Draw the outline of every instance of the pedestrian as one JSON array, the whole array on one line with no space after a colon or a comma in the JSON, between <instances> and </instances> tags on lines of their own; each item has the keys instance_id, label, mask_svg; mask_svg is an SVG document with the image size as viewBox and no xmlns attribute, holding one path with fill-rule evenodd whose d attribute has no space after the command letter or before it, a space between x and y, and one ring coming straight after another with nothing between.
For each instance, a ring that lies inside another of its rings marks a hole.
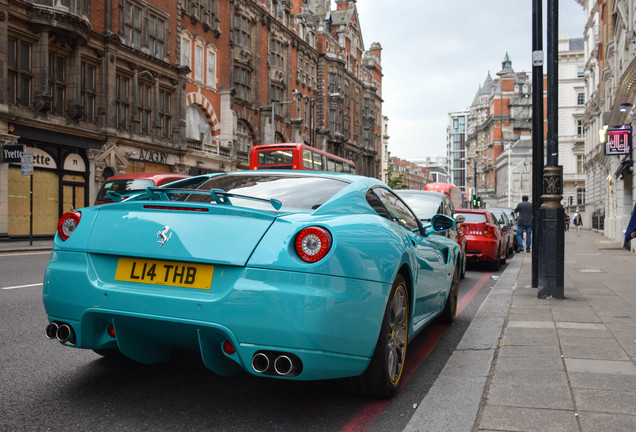
<instances>
[{"instance_id":1,"label":"pedestrian","mask_svg":"<svg viewBox=\"0 0 636 432\"><path fill-rule=\"evenodd\" d=\"M582 219L580 213L577 211L576 211L573 217L573 221L572 222L576 227L577 233L577 237L580 237L580 231L582 224Z\"/></svg>"},{"instance_id":2,"label":"pedestrian","mask_svg":"<svg viewBox=\"0 0 636 432\"><path fill-rule=\"evenodd\" d=\"M526 251L530 253L531 249L532 226L533 218L533 206L528 200L528 196L524 195L522 198L522 202L518 204L513 212L518 213L517 230L518 252L523 252L523 234L525 231L526 237Z\"/></svg>"},{"instance_id":3,"label":"pedestrian","mask_svg":"<svg viewBox=\"0 0 636 432\"><path fill-rule=\"evenodd\" d=\"M570 223L569 215L566 212L564 217L565 223L565 231L569 231Z\"/></svg>"},{"instance_id":4,"label":"pedestrian","mask_svg":"<svg viewBox=\"0 0 636 432\"><path fill-rule=\"evenodd\" d=\"M636 203L635 203L630 220L627 227L625 231L625 239L623 247L628 250L630 250L630 244L632 239L636 238Z\"/></svg>"}]
</instances>

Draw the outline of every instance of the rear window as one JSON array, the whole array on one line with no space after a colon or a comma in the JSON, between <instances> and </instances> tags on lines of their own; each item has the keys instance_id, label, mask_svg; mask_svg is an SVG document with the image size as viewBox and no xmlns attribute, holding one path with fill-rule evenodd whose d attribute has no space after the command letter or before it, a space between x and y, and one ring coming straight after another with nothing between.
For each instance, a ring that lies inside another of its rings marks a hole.
<instances>
[{"instance_id":1,"label":"rear window","mask_svg":"<svg viewBox=\"0 0 636 432\"><path fill-rule=\"evenodd\" d=\"M485 214L471 213L458 213L460 214L464 216L465 216L465 222L470 223L482 223L486 222L486 218Z\"/></svg>"},{"instance_id":2,"label":"rear window","mask_svg":"<svg viewBox=\"0 0 636 432\"><path fill-rule=\"evenodd\" d=\"M271 150L267 151L259 151L257 161L258 165L283 165L287 164L291 165L293 162L293 154L292 150Z\"/></svg>"},{"instance_id":3,"label":"rear window","mask_svg":"<svg viewBox=\"0 0 636 432\"><path fill-rule=\"evenodd\" d=\"M98 193L96 199L97 202L113 202L113 200L108 197L107 192L110 191L119 193L137 190L144 190L148 187L151 187L155 185L153 180L149 179L119 179L117 180L110 180L103 184Z\"/></svg>"},{"instance_id":4,"label":"rear window","mask_svg":"<svg viewBox=\"0 0 636 432\"><path fill-rule=\"evenodd\" d=\"M288 176L272 174L274 175L224 175L216 176L201 184L197 189L209 190L214 189L220 189L226 192L262 199L266 201L257 201L236 197L229 197L233 205L268 210L273 210L272 205L267 201L273 198L283 203L281 210L290 209L298 209L315 210L350 183L341 179L317 177ZM195 202L214 202L210 195L191 194L177 199Z\"/></svg>"}]
</instances>

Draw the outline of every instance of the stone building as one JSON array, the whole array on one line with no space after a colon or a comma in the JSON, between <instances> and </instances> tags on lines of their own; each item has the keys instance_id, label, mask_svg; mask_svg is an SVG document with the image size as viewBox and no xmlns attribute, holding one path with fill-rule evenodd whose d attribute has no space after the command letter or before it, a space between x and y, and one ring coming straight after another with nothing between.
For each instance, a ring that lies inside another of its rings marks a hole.
<instances>
[{"instance_id":1,"label":"stone building","mask_svg":"<svg viewBox=\"0 0 636 432\"><path fill-rule=\"evenodd\" d=\"M30 234L29 215L33 213L33 236L51 236L61 213L91 204L100 185L109 175L134 172L175 172L193 174L248 168L250 147L269 142L303 142L354 161L360 174L376 177L381 175L382 140L381 47L377 42L365 51L355 0L315 1L291 0L0 0L0 133L3 158L0 162L0 238L15 238ZM34 154L33 207L30 211L30 177L22 175L16 149Z\"/></svg>"}]
</instances>

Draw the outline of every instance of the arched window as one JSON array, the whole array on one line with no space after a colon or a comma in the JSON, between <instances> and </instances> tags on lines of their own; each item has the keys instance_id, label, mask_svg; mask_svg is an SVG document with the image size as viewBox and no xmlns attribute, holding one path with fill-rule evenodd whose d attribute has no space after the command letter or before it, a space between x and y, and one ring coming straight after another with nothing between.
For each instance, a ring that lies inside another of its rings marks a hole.
<instances>
[{"instance_id":1,"label":"arched window","mask_svg":"<svg viewBox=\"0 0 636 432\"><path fill-rule=\"evenodd\" d=\"M186 138L207 143L211 143L212 139L209 121L201 109L194 105L189 105L186 110Z\"/></svg>"},{"instance_id":2,"label":"arched window","mask_svg":"<svg viewBox=\"0 0 636 432\"><path fill-rule=\"evenodd\" d=\"M237 133L238 149L239 151L248 152L250 151L253 145L253 141L252 134L251 130L248 124L244 120L239 120L237 126Z\"/></svg>"}]
</instances>

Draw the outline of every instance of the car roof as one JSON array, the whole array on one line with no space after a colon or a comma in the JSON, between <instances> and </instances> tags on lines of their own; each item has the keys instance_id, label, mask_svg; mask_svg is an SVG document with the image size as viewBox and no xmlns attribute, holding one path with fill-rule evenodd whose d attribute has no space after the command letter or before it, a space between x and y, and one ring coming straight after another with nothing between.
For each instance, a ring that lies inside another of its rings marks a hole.
<instances>
[{"instance_id":1,"label":"car roof","mask_svg":"<svg viewBox=\"0 0 636 432\"><path fill-rule=\"evenodd\" d=\"M456 209L456 213L469 213L482 214L491 213L490 210L482 209L467 209L459 208L461 209Z\"/></svg>"},{"instance_id":2,"label":"car roof","mask_svg":"<svg viewBox=\"0 0 636 432\"><path fill-rule=\"evenodd\" d=\"M430 196L443 197L445 193L433 191L415 190L409 190L401 189L399 190L394 190L395 193L399 195L405 194L412 195L426 195Z\"/></svg>"}]
</instances>

